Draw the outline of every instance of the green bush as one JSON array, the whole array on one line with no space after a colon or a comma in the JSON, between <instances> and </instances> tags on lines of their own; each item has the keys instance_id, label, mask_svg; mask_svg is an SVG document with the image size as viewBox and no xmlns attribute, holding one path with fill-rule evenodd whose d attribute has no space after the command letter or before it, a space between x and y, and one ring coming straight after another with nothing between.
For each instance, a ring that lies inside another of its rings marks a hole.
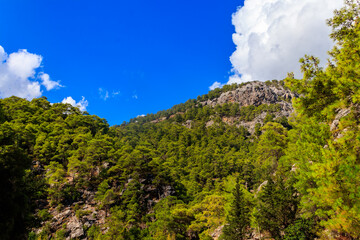
<instances>
[{"instance_id":1,"label":"green bush","mask_svg":"<svg viewBox=\"0 0 360 240\"><path fill-rule=\"evenodd\" d=\"M37 215L40 221L45 221L50 220L53 216L49 213L48 209L44 209L40 210L37 214Z\"/></svg>"},{"instance_id":2,"label":"green bush","mask_svg":"<svg viewBox=\"0 0 360 240\"><path fill-rule=\"evenodd\" d=\"M90 210L77 210L75 214L78 219L82 218L82 217L90 214L93 212Z\"/></svg>"}]
</instances>

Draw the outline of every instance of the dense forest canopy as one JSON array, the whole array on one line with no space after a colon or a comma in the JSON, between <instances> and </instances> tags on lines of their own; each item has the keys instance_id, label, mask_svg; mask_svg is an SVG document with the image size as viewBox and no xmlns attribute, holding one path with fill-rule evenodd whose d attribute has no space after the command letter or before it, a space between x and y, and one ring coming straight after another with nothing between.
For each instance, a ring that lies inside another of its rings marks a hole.
<instances>
[{"instance_id":1,"label":"dense forest canopy","mask_svg":"<svg viewBox=\"0 0 360 240\"><path fill-rule=\"evenodd\" d=\"M276 239L360 239L360 133L359 129L360 109L360 25L359 21L360 9L358 0L347 0L344 8L337 11L328 23L333 29L331 36L337 45L330 51L329 65L324 69L319 67L319 60L312 55L301 58L303 79L295 79L291 72L284 81L268 83L287 87L301 95L292 101L296 112L290 119L277 117L273 114L281 110L277 104L261 104L257 106L241 106L234 102L212 107L200 103L218 97L223 93L242 86L228 85L168 110L132 120L128 123L110 127L105 120L63 103L52 104L44 97L29 101L16 97L0 99L0 239L65 239L69 238L108 239L182 239L248 239L254 237L270 237ZM247 128L223 122L224 117L233 117L241 121L250 121L262 114L267 114L262 123L257 125L252 135ZM186 124L191 119L191 127Z\"/></svg>"}]
</instances>

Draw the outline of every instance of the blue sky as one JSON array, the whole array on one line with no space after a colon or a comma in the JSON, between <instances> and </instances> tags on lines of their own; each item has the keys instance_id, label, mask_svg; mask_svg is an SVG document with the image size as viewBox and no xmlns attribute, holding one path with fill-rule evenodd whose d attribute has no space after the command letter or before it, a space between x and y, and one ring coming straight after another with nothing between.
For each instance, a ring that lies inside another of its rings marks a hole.
<instances>
[{"instance_id":1,"label":"blue sky","mask_svg":"<svg viewBox=\"0 0 360 240\"><path fill-rule=\"evenodd\" d=\"M231 24L231 16L242 2L233 0L219 1L183 1L137 0L127 1L37 0L30 1L22 0L1 0L0 15L0 44L8 54L23 49L43 57L41 67L37 70L48 73L53 81L59 81L63 87L49 91L43 90L43 94L52 102L60 102L69 95L78 102L83 95L88 102L87 112L107 119L111 125L120 123L141 114L154 113L206 93L209 87L214 81L227 82L231 68L229 57L235 48L231 37L235 27ZM108 91L108 98L104 99Z\"/></svg>"},{"instance_id":2,"label":"blue sky","mask_svg":"<svg viewBox=\"0 0 360 240\"><path fill-rule=\"evenodd\" d=\"M208 92L210 86L220 86L227 83L261 80L284 79L288 72L294 72L296 77L301 77L298 59L306 54L315 55L326 64L327 52L334 44L329 38L330 29L324 22L333 15L333 10L342 6L343 0L237 0L212 1L206 0L179 1L173 0L133 0L129 1L117 0L92 1L88 0L0 0L0 97L17 96L30 99L44 95L51 102L65 102L75 105L79 104L90 113L107 119L111 125L118 124L140 115L160 111Z\"/></svg>"}]
</instances>

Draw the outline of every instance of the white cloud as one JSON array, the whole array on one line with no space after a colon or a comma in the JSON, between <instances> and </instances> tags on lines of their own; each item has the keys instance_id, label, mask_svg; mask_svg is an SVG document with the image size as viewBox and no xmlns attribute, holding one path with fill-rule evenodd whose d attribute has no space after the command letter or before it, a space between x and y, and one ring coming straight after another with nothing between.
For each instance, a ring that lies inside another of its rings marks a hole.
<instances>
[{"instance_id":1,"label":"white cloud","mask_svg":"<svg viewBox=\"0 0 360 240\"><path fill-rule=\"evenodd\" d=\"M227 84L240 83L251 81L251 79L247 78L245 77L247 76L240 77L239 75L235 74L231 76L230 75L229 80Z\"/></svg>"},{"instance_id":2,"label":"white cloud","mask_svg":"<svg viewBox=\"0 0 360 240\"><path fill-rule=\"evenodd\" d=\"M306 54L314 55L320 58L323 66L325 66L327 57L327 51L331 49L333 42L328 36L331 30L326 24L326 19L331 18L333 14L333 10L343 7L343 0L245 0L243 7L238 9L232 16L232 22L235 27L235 33L233 35L233 41L236 46L236 50L230 58L233 68L234 76L230 76L229 83L249 81L250 80L263 80L281 79L285 78L288 72L294 72L296 77L301 77L299 59Z\"/></svg>"},{"instance_id":3,"label":"white cloud","mask_svg":"<svg viewBox=\"0 0 360 240\"><path fill-rule=\"evenodd\" d=\"M0 46L0 97L9 97L14 95L20 97L30 99L42 96L41 85L44 85L47 90L50 90L58 86L62 86L57 82L51 81L49 75L45 73L41 73L38 78L35 77L36 71L41 65L42 60L42 56L30 53L25 50L20 50L9 55L7 54L2 46ZM38 82L42 79L42 83Z\"/></svg>"},{"instance_id":4,"label":"white cloud","mask_svg":"<svg viewBox=\"0 0 360 240\"><path fill-rule=\"evenodd\" d=\"M34 77L35 73L35 69L39 68L42 61L42 57L38 55L26 52L28 51L26 50L20 50L16 53L13 53L9 55L8 59L6 60L7 66L9 71L16 76L20 78L25 78Z\"/></svg>"},{"instance_id":5,"label":"white cloud","mask_svg":"<svg viewBox=\"0 0 360 240\"><path fill-rule=\"evenodd\" d=\"M216 81L216 82L213 83L209 88L209 90L213 90L217 88L219 88L223 86L223 84L220 84L222 83Z\"/></svg>"},{"instance_id":6,"label":"white cloud","mask_svg":"<svg viewBox=\"0 0 360 240\"><path fill-rule=\"evenodd\" d=\"M114 98L122 93L119 91L113 91L110 95L109 91L103 88L100 88L98 89L100 98L104 100L105 101L109 98Z\"/></svg>"},{"instance_id":7,"label":"white cloud","mask_svg":"<svg viewBox=\"0 0 360 240\"><path fill-rule=\"evenodd\" d=\"M137 118L143 117L147 116L144 114L140 114L142 115L138 115Z\"/></svg>"},{"instance_id":8,"label":"white cloud","mask_svg":"<svg viewBox=\"0 0 360 240\"><path fill-rule=\"evenodd\" d=\"M7 55L3 47L0 45L0 63L4 63L2 62L5 61L7 57Z\"/></svg>"},{"instance_id":9,"label":"white cloud","mask_svg":"<svg viewBox=\"0 0 360 240\"><path fill-rule=\"evenodd\" d=\"M137 99L138 99L138 95L136 94L135 93L132 97L132 98Z\"/></svg>"},{"instance_id":10,"label":"white cloud","mask_svg":"<svg viewBox=\"0 0 360 240\"><path fill-rule=\"evenodd\" d=\"M100 98L101 98L106 101L109 97L109 92L108 91L101 88L99 88L99 92Z\"/></svg>"},{"instance_id":11,"label":"white cloud","mask_svg":"<svg viewBox=\"0 0 360 240\"><path fill-rule=\"evenodd\" d=\"M42 81L42 85L45 86L45 87L47 91L51 90L55 88L62 87L62 86L59 82L50 80L50 76L49 75L45 73L41 73L40 76L39 76Z\"/></svg>"},{"instance_id":12,"label":"white cloud","mask_svg":"<svg viewBox=\"0 0 360 240\"><path fill-rule=\"evenodd\" d=\"M62 102L63 103L67 103L75 107L77 107L82 111L86 111L86 107L88 106L88 101L84 99L86 98L83 95L82 98L79 102L77 102L70 96L68 97L63 99Z\"/></svg>"},{"instance_id":13,"label":"white cloud","mask_svg":"<svg viewBox=\"0 0 360 240\"><path fill-rule=\"evenodd\" d=\"M112 96L116 96L120 94L122 92L118 91L113 91L112 94Z\"/></svg>"}]
</instances>

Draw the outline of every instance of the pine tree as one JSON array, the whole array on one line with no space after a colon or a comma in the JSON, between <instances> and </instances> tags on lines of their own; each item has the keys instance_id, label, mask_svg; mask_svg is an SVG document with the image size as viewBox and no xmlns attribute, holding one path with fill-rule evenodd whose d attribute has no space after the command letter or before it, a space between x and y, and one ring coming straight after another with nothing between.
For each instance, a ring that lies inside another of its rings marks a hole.
<instances>
[{"instance_id":1,"label":"pine tree","mask_svg":"<svg viewBox=\"0 0 360 240\"><path fill-rule=\"evenodd\" d=\"M249 233L250 219L250 206L249 208L250 203L245 199L245 196L242 188L240 188L240 181L237 177L235 189L233 193L234 199L231 206L231 210L227 218L227 225L225 225L223 239L234 240L238 240L247 239L247 234Z\"/></svg>"},{"instance_id":2,"label":"pine tree","mask_svg":"<svg viewBox=\"0 0 360 240\"><path fill-rule=\"evenodd\" d=\"M298 195L296 191L293 186L293 179L289 179L287 183L280 175L275 183L271 177L268 178L267 183L263 189L262 189L258 198L259 202L257 207L258 211L256 215L257 222L262 230L269 232L274 239L281 239L284 231L287 227L293 224L296 219L296 215L298 207Z\"/></svg>"},{"instance_id":3,"label":"pine tree","mask_svg":"<svg viewBox=\"0 0 360 240\"><path fill-rule=\"evenodd\" d=\"M320 68L318 59L307 55L302 61L303 79L297 80L291 77L287 80L291 89L303 95L294 103L298 118L298 123L302 122L297 131L300 133L307 128L306 134L301 134L300 140L295 146L295 151L304 153L311 158L293 154L292 159L304 159L303 163L299 164L298 177L299 181L298 188L302 195L301 210L307 216L319 219L321 225L325 229L323 233L336 232L340 235L349 236L353 239L360 239L360 200L359 188L360 184L359 177L360 173L359 156L360 133L359 129L360 77L360 0L345 0L345 5L342 9L334 11L334 17L327 21L332 28L331 38L335 41L335 46L330 52L330 58L328 66L324 70ZM322 128L331 134L326 137L322 136L312 137L317 135L309 124L310 122L318 123L313 125L318 129ZM329 127L334 121L336 115L341 118L337 127ZM338 113L345 110L350 111L346 116L340 117ZM306 145L300 142L308 139ZM320 127L328 122L328 126Z\"/></svg>"}]
</instances>

